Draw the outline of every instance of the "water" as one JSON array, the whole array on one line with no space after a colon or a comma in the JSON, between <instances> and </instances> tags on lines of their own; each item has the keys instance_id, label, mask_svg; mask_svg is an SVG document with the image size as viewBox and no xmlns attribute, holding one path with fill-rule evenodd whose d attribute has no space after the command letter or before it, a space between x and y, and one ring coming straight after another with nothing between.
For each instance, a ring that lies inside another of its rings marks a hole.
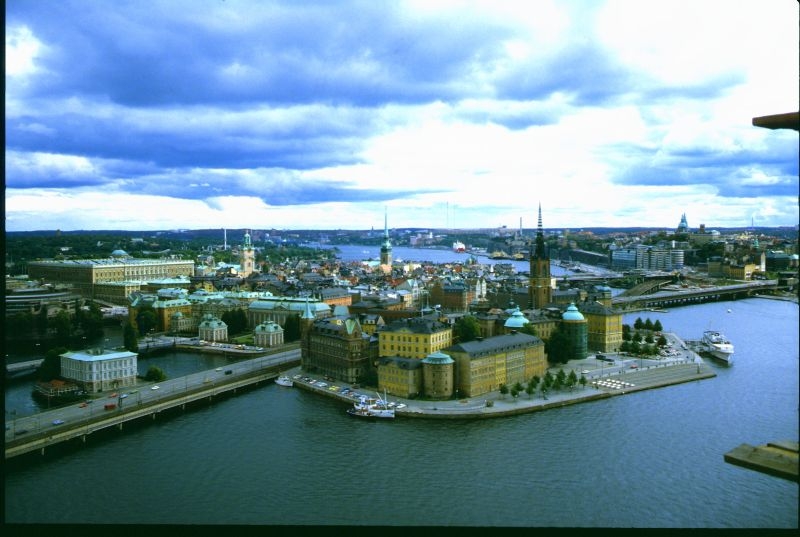
<instances>
[{"instance_id":1,"label":"water","mask_svg":"<svg viewBox=\"0 0 800 537\"><path fill-rule=\"evenodd\" d=\"M729 367L713 362L716 378L510 418L451 422L397 419L391 422L361 422L346 415L344 405L300 390L270 385L138 428L125 429L118 437L91 443L75 452L12 468L4 474L6 523L81 523L299 525L418 525L572 527L797 528L798 484L725 463L722 455L742 443L757 445L775 440L798 440L798 305L764 298L680 307L666 313L640 312L624 316L626 324L648 317L687 339L698 338L707 327L725 332L736 346L736 365Z\"/></svg>"}]
</instances>

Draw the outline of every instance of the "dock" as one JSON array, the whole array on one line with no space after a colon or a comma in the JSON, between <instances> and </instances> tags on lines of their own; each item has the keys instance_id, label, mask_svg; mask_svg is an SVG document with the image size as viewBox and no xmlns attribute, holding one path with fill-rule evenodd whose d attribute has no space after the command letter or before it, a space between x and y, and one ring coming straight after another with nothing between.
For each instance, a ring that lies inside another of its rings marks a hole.
<instances>
[{"instance_id":1,"label":"dock","mask_svg":"<svg viewBox=\"0 0 800 537\"><path fill-rule=\"evenodd\" d=\"M788 480L798 482L798 441L782 441L780 442L770 442L764 445L754 446L744 443L724 455L725 462Z\"/></svg>"}]
</instances>

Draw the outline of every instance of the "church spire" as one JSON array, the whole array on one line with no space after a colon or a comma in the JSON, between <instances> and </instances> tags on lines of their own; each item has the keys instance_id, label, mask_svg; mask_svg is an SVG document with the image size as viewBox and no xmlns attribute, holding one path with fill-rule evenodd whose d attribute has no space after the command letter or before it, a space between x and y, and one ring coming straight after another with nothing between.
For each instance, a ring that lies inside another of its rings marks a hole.
<instances>
[{"instance_id":1,"label":"church spire","mask_svg":"<svg viewBox=\"0 0 800 537\"><path fill-rule=\"evenodd\" d=\"M536 240L535 249L535 257L541 259L545 259L545 247L543 229L542 220L542 216L541 203L539 203L538 212L538 220Z\"/></svg>"},{"instance_id":2,"label":"church spire","mask_svg":"<svg viewBox=\"0 0 800 537\"><path fill-rule=\"evenodd\" d=\"M380 261L381 265L391 265L392 261L392 247L389 236L388 227L388 213L385 208L385 214L384 237L382 245L380 251Z\"/></svg>"}]
</instances>

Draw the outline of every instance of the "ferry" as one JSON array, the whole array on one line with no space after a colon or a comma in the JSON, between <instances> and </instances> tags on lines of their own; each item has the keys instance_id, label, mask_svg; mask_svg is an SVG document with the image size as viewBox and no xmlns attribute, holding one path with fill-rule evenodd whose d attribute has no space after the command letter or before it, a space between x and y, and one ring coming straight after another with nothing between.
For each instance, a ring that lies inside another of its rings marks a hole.
<instances>
[{"instance_id":1,"label":"ferry","mask_svg":"<svg viewBox=\"0 0 800 537\"><path fill-rule=\"evenodd\" d=\"M730 365L733 363L734 345L722 333L712 330L706 330L703 334L701 342L703 346L703 350L715 358L723 361Z\"/></svg>"},{"instance_id":2,"label":"ferry","mask_svg":"<svg viewBox=\"0 0 800 537\"><path fill-rule=\"evenodd\" d=\"M466 247L464 243L460 241L454 241L452 247L453 251L458 253L462 253L466 251Z\"/></svg>"}]
</instances>

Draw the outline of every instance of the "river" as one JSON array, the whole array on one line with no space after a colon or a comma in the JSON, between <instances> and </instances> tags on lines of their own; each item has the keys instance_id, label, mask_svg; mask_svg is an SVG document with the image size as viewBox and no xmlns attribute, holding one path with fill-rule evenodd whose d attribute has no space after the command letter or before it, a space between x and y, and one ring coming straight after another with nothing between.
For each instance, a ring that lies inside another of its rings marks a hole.
<instances>
[{"instance_id":1,"label":"river","mask_svg":"<svg viewBox=\"0 0 800 537\"><path fill-rule=\"evenodd\" d=\"M710 360L718 377L594 402L507 418L447 422L397 419L390 422L361 422L348 417L342 404L303 391L270 384L192 411L161 419L71 452L8 468L5 474L5 518L7 523L101 524L434 526L710 528L798 528L798 484L725 463L722 455L742 443L756 445L776 440L798 440L798 305L792 302L757 298L688 306L664 312L641 312L625 315L624 323L650 318L685 339L699 338L705 328L726 332L736 346L736 363L730 367ZM141 360L162 365L171 374L216 365L217 358L167 354ZM16 384L6 391L6 411L29 396Z\"/></svg>"}]
</instances>

